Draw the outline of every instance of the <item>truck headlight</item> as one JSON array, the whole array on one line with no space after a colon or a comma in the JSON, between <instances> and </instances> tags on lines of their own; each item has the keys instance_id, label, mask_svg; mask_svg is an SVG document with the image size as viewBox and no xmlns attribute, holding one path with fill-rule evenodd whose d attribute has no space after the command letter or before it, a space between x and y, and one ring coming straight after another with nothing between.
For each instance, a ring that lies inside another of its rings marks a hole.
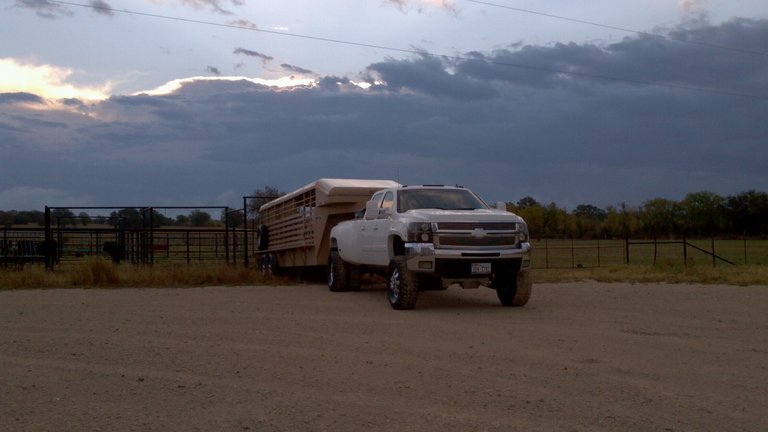
<instances>
[{"instance_id":1,"label":"truck headlight","mask_svg":"<svg viewBox=\"0 0 768 432\"><path fill-rule=\"evenodd\" d=\"M408 241L411 242L427 243L431 243L433 239L433 234L432 225L427 222L415 222L408 225Z\"/></svg>"},{"instance_id":2,"label":"truck headlight","mask_svg":"<svg viewBox=\"0 0 768 432\"><path fill-rule=\"evenodd\" d=\"M519 232L520 230L519 238L520 242L528 242L529 240L529 233L528 228L526 223L522 222L523 223L519 223Z\"/></svg>"}]
</instances>

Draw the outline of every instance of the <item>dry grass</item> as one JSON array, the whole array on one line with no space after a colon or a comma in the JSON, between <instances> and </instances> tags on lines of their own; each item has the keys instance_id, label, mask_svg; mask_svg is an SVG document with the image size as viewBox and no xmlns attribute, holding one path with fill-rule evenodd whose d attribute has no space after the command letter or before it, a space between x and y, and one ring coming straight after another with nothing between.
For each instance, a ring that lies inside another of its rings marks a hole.
<instances>
[{"instance_id":1,"label":"dry grass","mask_svg":"<svg viewBox=\"0 0 768 432\"><path fill-rule=\"evenodd\" d=\"M135 266L129 265L115 265L108 260L93 259L81 263L68 270L46 271L40 266L28 266L21 270L0 268L0 289L58 288L131 287L187 287L217 285L236 285L285 284L291 281L285 278L263 278L257 269L220 264ZM719 266L714 268L706 265L682 266L671 264L663 264L658 266L622 265L594 268L558 269L534 269L534 281L551 283L590 280L602 282L672 283L724 284L733 285L768 285L768 266Z\"/></svg>"},{"instance_id":2,"label":"dry grass","mask_svg":"<svg viewBox=\"0 0 768 432\"><path fill-rule=\"evenodd\" d=\"M155 266L115 265L111 261L100 259L91 259L78 264L70 269L50 272L39 266L27 266L22 270L0 268L0 289L51 288L59 288L78 287L82 288L103 287L185 287L215 285L255 285L267 283L274 284L284 284L286 280L278 278L264 279L256 269L239 267L223 264L175 265Z\"/></svg>"}]
</instances>

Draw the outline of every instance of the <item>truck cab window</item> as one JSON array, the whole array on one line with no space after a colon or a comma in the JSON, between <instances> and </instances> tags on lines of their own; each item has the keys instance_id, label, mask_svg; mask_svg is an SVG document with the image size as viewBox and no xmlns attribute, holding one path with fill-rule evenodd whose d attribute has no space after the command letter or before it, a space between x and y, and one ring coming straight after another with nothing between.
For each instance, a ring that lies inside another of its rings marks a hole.
<instances>
[{"instance_id":1,"label":"truck cab window","mask_svg":"<svg viewBox=\"0 0 768 432\"><path fill-rule=\"evenodd\" d=\"M390 210L394 207L394 199L393 194L390 190L389 192L387 192L381 204L381 208L383 209Z\"/></svg>"}]
</instances>

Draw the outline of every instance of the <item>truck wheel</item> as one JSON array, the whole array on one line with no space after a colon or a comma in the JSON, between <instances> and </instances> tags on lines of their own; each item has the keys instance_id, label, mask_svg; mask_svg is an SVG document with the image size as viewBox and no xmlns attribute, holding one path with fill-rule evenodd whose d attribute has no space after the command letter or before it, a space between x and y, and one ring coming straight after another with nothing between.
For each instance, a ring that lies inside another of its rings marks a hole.
<instances>
[{"instance_id":1,"label":"truck wheel","mask_svg":"<svg viewBox=\"0 0 768 432\"><path fill-rule=\"evenodd\" d=\"M521 271L519 272L495 278L493 282L493 286L502 305L507 306L516 306L514 307L524 306L529 301L532 291L532 282L529 271Z\"/></svg>"},{"instance_id":2,"label":"truck wheel","mask_svg":"<svg viewBox=\"0 0 768 432\"><path fill-rule=\"evenodd\" d=\"M349 291L349 269L348 264L343 261L337 251L331 251L329 256L328 273L328 286L330 291L335 292L340 292Z\"/></svg>"},{"instance_id":3,"label":"truck wheel","mask_svg":"<svg viewBox=\"0 0 768 432\"><path fill-rule=\"evenodd\" d=\"M406 269L405 257L397 256L390 261L387 284L387 294L390 305L395 309L402 310L413 309L418 297L418 289L414 275Z\"/></svg>"}]
</instances>

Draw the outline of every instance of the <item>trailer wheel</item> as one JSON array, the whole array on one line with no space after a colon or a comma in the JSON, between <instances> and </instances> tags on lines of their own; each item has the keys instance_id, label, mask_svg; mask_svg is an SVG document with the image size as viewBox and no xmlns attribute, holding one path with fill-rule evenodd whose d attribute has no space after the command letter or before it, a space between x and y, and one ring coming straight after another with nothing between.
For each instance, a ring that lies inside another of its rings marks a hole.
<instances>
[{"instance_id":1,"label":"trailer wheel","mask_svg":"<svg viewBox=\"0 0 768 432\"><path fill-rule=\"evenodd\" d=\"M278 272L278 268L277 257L271 253L263 255L261 262L261 273L263 277L271 277L276 276Z\"/></svg>"},{"instance_id":2,"label":"trailer wheel","mask_svg":"<svg viewBox=\"0 0 768 432\"><path fill-rule=\"evenodd\" d=\"M407 271L405 257L397 256L390 261L387 283L387 294L389 302L392 308L399 310L406 310L414 308L418 297L418 289L416 279L412 273Z\"/></svg>"},{"instance_id":3,"label":"trailer wheel","mask_svg":"<svg viewBox=\"0 0 768 432\"><path fill-rule=\"evenodd\" d=\"M257 245L257 249L260 251L266 250L268 248L269 240L269 232L267 226L263 224L261 224L258 229Z\"/></svg>"},{"instance_id":4,"label":"trailer wheel","mask_svg":"<svg viewBox=\"0 0 768 432\"><path fill-rule=\"evenodd\" d=\"M328 286L330 291L335 292L342 292L350 290L350 278L349 265L342 259L337 251L334 250L330 252L328 268Z\"/></svg>"},{"instance_id":5,"label":"trailer wheel","mask_svg":"<svg viewBox=\"0 0 768 432\"><path fill-rule=\"evenodd\" d=\"M529 271L520 271L508 275L500 276L494 279L492 284L502 305L518 307L523 306L529 301L532 291L532 282Z\"/></svg>"}]
</instances>

